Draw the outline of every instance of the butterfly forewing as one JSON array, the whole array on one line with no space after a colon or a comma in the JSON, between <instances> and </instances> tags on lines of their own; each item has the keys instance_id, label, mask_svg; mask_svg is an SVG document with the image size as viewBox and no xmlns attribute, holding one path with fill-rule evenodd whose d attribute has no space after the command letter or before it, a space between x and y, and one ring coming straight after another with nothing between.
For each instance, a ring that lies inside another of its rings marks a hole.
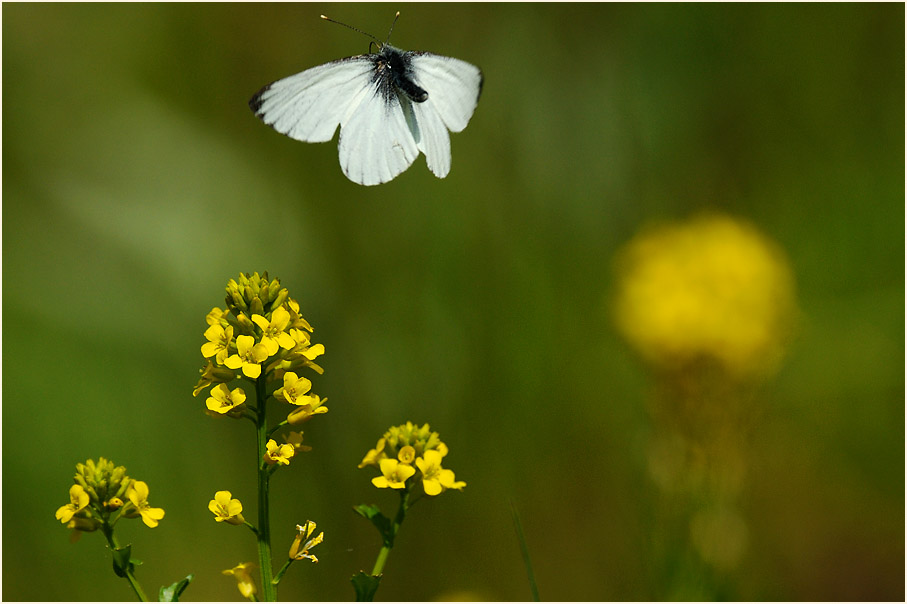
<instances>
[{"instance_id":1,"label":"butterfly forewing","mask_svg":"<svg viewBox=\"0 0 907 604\"><path fill-rule=\"evenodd\" d=\"M474 112L478 102L483 82L482 72L476 67L462 60L424 52L413 52L412 67L416 83L428 92L428 100L436 109L447 128L453 132L460 132L465 128Z\"/></svg>"},{"instance_id":2,"label":"butterfly forewing","mask_svg":"<svg viewBox=\"0 0 907 604\"><path fill-rule=\"evenodd\" d=\"M360 55L321 65L277 81L267 86L252 98L250 105L258 117L279 132L297 140L308 142L325 142L331 140L337 128L370 86L373 63L369 55Z\"/></svg>"}]
</instances>

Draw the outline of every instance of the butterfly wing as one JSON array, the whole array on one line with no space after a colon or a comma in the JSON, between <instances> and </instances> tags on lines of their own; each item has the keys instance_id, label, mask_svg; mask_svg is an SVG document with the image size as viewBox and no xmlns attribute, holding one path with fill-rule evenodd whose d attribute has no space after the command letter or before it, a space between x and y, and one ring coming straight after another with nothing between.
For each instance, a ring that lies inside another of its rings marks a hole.
<instances>
[{"instance_id":1,"label":"butterfly wing","mask_svg":"<svg viewBox=\"0 0 907 604\"><path fill-rule=\"evenodd\" d=\"M411 127L418 149L425 155L427 165L431 172L439 178L444 178L449 174L451 163L451 151L448 130L432 101L431 92L428 99L421 103L411 103L412 109L415 120L415 125Z\"/></svg>"},{"instance_id":2,"label":"butterfly wing","mask_svg":"<svg viewBox=\"0 0 907 604\"><path fill-rule=\"evenodd\" d=\"M339 156L342 171L351 181L365 185L374 185L390 181L409 167L421 151L425 154L428 167L439 179L449 174L451 158L448 130L458 132L465 128L476 107L483 83L482 71L467 62L426 52L408 53L411 58L411 76L416 84L430 93L428 99L418 104L388 87L385 74L377 71L375 55L362 55L346 58L309 69L266 86L250 100L250 106L257 116L276 130L294 139L307 142L327 142L340 125Z\"/></svg>"},{"instance_id":3,"label":"butterfly wing","mask_svg":"<svg viewBox=\"0 0 907 604\"><path fill-rule=\"evenodd\" d=\"M428 99L421 103L413 103L413 110L418 122L418 131L414 133L419 149L426 157L426 163L433 174L440 178L446 177L450 170L451 155L448 131L459 132L465 128L475 109L481 92L483 77L479 68L461 60L425 52L412 52L411 56L412 76L414 82L428 92Z\"/></svg>"},{"instance_id":4,"label":"butterfly wing","mask_svg":"<svg viewBox=\"0 0 907 604\"><path fill-rule=\"evenodd\" d=\"M429 104L437 113L447 128L452 132L460 132L465 128L474 112L481 92L483 81L483 74L477 67L459 59L442 56L426 52L413 52L411 60L413 80L428 93L429 97L423 104Z\"/></svg>"},{"instance_id":5,"label":"butterfly wing","mask_svg":"<svg viewBox=\"0 0 907 604\"><path fill-rule=\"evenodd\" d=\"M414 162L419 152L411 127L412 119L412 105L408 99L402 98L393 91L389 92L376 81L359 99L357 104L350 108L347 119L341 121L339 152L340 165L345 175L354 182L368 186L388 182L404 171Z\"/></svg>"},{"instance_id":6,"label":"butterfly wing","mask_svg":"<svg viewBox=\"0 0 907 604\"><path fill-rule=\"evenodd\" d=\"M358 104L370 86L374 65L368 55L360 55L327 63L277 81L266 86L250 100L249 105L258 117L279 132L297 140L308 142L325 142L331 140L338 126Z\"/></svg>"}]
</instances>

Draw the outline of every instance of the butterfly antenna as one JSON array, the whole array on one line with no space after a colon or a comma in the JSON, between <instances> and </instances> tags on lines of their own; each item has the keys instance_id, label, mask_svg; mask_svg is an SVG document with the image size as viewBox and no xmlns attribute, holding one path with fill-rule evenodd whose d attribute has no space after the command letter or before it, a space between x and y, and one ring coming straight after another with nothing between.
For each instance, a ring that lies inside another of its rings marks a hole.
<instances>
[{"instance_id":1,"label":"butterfly antenna","mask_svg":"<svg viewBox=\"0 0 907 604\"><path fill-rule=\"evenodd\" d=\"M319 15L322 19L348 28L359 33L364 35L372 39L380 48L382 44L379 39L372 35L359 29L341 22L332 19L324 15Z\"/></svg>"},{"instance_id":2,"label":"butterfly antenna","mask_svg":"<svg viewBox=\"0 0 907 604\"><path fill-rule=\"evenodd\" d=\"M400 16L400 12L398 11L397 11L393 22L390 28L385 44L387 44L397 20Z\"/></svg>"}]
</instances>

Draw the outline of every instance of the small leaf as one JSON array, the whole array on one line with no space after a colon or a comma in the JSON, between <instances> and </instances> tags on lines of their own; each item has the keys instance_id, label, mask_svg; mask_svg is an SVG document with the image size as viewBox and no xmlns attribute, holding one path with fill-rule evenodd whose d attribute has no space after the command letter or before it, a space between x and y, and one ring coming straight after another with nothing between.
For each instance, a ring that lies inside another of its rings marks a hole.
<instances>
[{"instance_id":1,"label":"small leaf","mask_svg":"<svg viewBox=\"0 0 907 604\"><path fill-rule=\"evenodd\" d=\"M381 535L384 543L392 543L393 536L391 534L391 523L389 519L381 513L379 507L374 504L361 504L353 508L356 513L370 520L377 529Z\"/></svg>"},{"instance_id":2,"label":"small leaf","mask_svg":"<svg viewBox=\"0 0 907 604\"><path fill-rule=\"evenodd\" d=\"M366 574L363 570L350 578L356 594L356 601L373 601L374 597L379 585L382 575L375 576Z\"/></svg>"},{"instance_id":3,"label":"small leaf","mask_svg":"<svg viewBox=\"0 0 907 604\"><path fill-rule=\"evenodd\" d=\"M116 549L112 549L113 559L113 568L118 577L126 577L128 572L132 569L132 563L130 559L131 549L131 544Z\"/></svg>"},{"instance_id":4,"label":"small leaf","mask_svg":"<svg viewBox=\"0 0 907 604\"><path fill-rule=\"evenodd\" d=\"M366 518L370 519L375 516L380 514L380 508L375 504L362 504L353 507L354 511L359 514Z\"/></svg>"},{"instance_id":5,"label":"small leaf","mask_svg":"<svg viewBox=\"0 0 907 604\"><path fill-rule=\"evenodd\" d=\"M179 597L195 576L191 574L167 587L161 587L159 594L159 602L175 602L179 601Z\"/></svg>"}]
</instances>

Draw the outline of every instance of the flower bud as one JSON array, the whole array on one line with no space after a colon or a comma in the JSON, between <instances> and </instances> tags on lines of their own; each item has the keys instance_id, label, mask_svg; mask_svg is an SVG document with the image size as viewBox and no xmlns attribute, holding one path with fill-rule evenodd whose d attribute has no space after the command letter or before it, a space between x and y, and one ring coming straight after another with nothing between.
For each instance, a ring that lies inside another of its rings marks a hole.
<instances>
[{"instance_id":1,"label":"flower bud","mask_svg":"<svg viewBox=\"0 0 907 604\"><path fill-rule=\"evenodd\" d=\"M250 306L250 310L251 314L255 314L264 315L264 305L259 297L255 296L251 301Z\"/></svg>"}]
</instances>

